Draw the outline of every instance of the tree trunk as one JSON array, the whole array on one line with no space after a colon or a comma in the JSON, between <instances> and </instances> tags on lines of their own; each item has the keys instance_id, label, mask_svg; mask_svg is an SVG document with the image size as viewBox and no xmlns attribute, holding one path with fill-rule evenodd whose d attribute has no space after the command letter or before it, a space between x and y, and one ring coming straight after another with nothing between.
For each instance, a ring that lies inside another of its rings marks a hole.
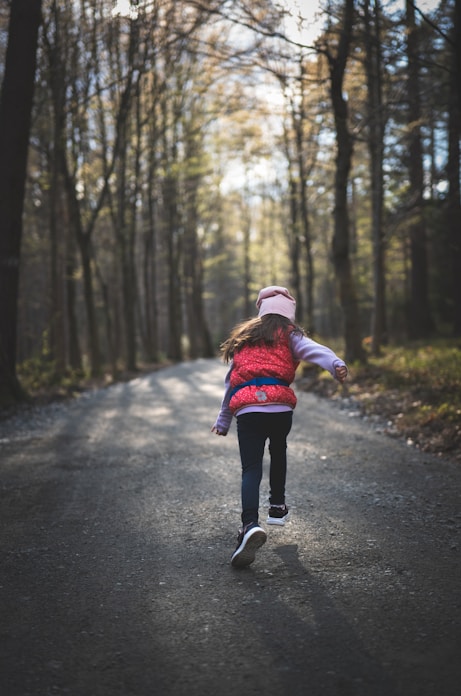
<instances>
[{"instance_id":1,"label":"tree trunk","mask_svg":"<svg viewBox=\"0 0 461 696\"><path fill-rule=\"evenodd\" d=\"M201 143L193 131L187 139L186 165L191 171L186 173L184 188L186 217L184 226L185 232L183 262L183 270L190 358L195 359L199 357L211 357L213 353L211 338L206 322L203 304L203 273L202 252L197 234L198 222L198 190L201 180L201 176L198 164L201 156Z\"/></svg>"},{"instance_id":2,"label":"tree trunk","mask_svg":"<svg viewBox=\"0 0 461 696\"><path fill-rule=\"evenodd\" d=\"M146 217L144 223L143 246L143 280L144 298L145 334L145 342L144 349L147 360L157 362L159 358L157 304L156 272L157 268L156 237L156 222L154 193L152 188L154 179L150 174L148 184L149 188L147 195L148 199L146 209ZM154 158L153 152L150 158Z\"/></svg>"},{"instance_id":3,"label":"tree trunk","mask_svg":"<svg viewBox=\"0 0 461 696\"><path fill-rule=\"evenodd\" d=\"M246 319L254 314L254 307L252 299L251 285L252 277L251 269L250 248L251 218L251 201L248 171L246 167L245 180L245 184L243 192L242 207L242 226L243 242L242 246L243 254L243 273L244 315Z\"/></svg>"},{"instance_id":4,"label":"tree trunk","mask_svg":"<svg viewBox=\"0 0 461 696\"><path fill-rule=\"evenodd\" d=\"M182 331L181 265L182 239L182 229L179 208L179 188L178 175L179 169L178 146L178 121L180 110L176 105L167 99L167 95L163 94L161 103L162 117L161 129L162 133L162 162L164 173L162 184L162 190L164 225L163 232L166 251L166 267L168 294L167 298L168 314L168 334L167 357L174 361L180 361L182 357L181 335ZM173 115L168 111L173 108Z\"/></svg>"},{"instance_id":5,"label":"tree trunk","mask_svg":"<svg viewBox=\"0 0 461 696\"><path fill-rule=\"evenodd\" d=\"M50 237L50 275L51 279L49 332L50 338L50 358L54 363L54 370L57 375L62 375L66 367L66 350L65 299L64 295L65 289L62 238L58 231L61 227L62 215L61 196L62 190L59 185L58 178L57 164L54 160L51 167L50 196L50 221L49 225Z\"/></svg>"},{"instance_id":6,"label":"tree trunk","mask_svg":"<svg viewBox=\"0 0 461 696\"><path fill-rule=\"evenodd\" d=\"M56 374L63 374L66 367L66 352L65 339L66 335L65 288L65 263L63 249L63 231L62 190L60 171L60 163L65 141L65 105L66 79L59 12L55 0L50 9L52 17L47 28L44 39L47 52L49 80L53 113L53 136L50 144L49 167L50 180L49 193L49 201L50 217L49 222L50 244L50 275L51 281L50 304L50 354L55 363Z\"/></svg>"},{"instance_id":7,"label":"tree trunk","mask_svg":"<svg viewBox=\"0 0 461 696\"><path fill-rule=\"evenodd\" d=\"M301 285L300 262L299 205L299 191L291 162L289 162L289 172L288 177L290 216L290 229L288 233L289 237L288 241L291 273L292 285L292 291L297 301L297 317L301 324L304 320L304 311Z\"/></svg>"},{"instance_id":8,"label":"tree trunk","mask_svg":"<svg viewBox=\"0 0 461 696\"><path fill-rule=\"evenodd\" d=\"M303 324L303 299L301 289L300 264L299 225L299 197L294 164L289 141L289 134L285 126L284 128L284 146L288 169L289 214L290 219L290 223L287 227L287 236L290 264L292 291L297 300L297 320ZM295 127L295 116L292 103L290 103L290 111L293 127Z\"/></svg>"},{"instance_id":9,"label":"tree trunk","mask_svg":"<svg viewBox=\"0 0 461 696\"><path fill-rule=\"evenodd\" d=\"M67 318L69 330L68 352L69 364L72 370L82 372L82 358L80 346L76 310L75 312L76 296L75 267L75 255L73 239L69 234L67 253L66 266L66 288Z\"/></svg>"},{"instance_id":10,"label":"tree trunk","mask_svg":"<svg viewBox=\"0 0 461 696\"><path fill-rule=\"evenodd\" d=\"M425 338L430 336L434 328L429 303L429 288L426 223L424 217L424 185L423 156L420 127L421 114L419 84L419 68L420 60L418 46L418 40L414 6L412 0L407 0L406 5L408 71L408 121L410 132L408 165L409 173L411 202L410 239L411 271L411 285L409 323L409 334L412 339Z\"/></svg>"},{"instance_id":11,"label":"tree trunk","mask_svg":"<svg viewBox=\"0 0 461 696\"><path fill-rule=\"evenodd\" d=\"M171 174L165 178L163 190L166 219L166 238L168 285L168 358L179 362L182 358L181 335L181 320L182 314L180 284L181 276L180 268L181 248L177 194L177 181Z\"/></svg>"},{"instance_id":12,"label":"tree trunk","mask_svg":"<svg viewBox=\"0 0 461 696\"><path fill-rule=\"evenodd\" d=\"M460 82L461 66L461 0L456 0L454 10L452 53L453 57L451 75L451 81L448 130L448 156L447 175L449 183L447 213L447 223L450 235L452 261L453 281L452 301L453 305L453 334L457 337L461 336L461 212L460 189L460 147L459 140L461 133L461 86Z\"/></svg>"},{"instance_id":13,"label":"tree trunk","mask_svg":"<svg viewBox=\"0 0 461 696\"><path fill-rule=\"evenodd\" d=\"M33 101L38 35L41 18L41 0L12 0L11 5L4 73L0 97L0 295L1 299L0 318L0 397L3 402L13 401L24 397L16 374L17 308L22 230L22 220L26 179L28 149Z\"/></svg>"},{"instance_id":14,"label":"tree trunk","mask_svg":"<svg viewBox=\"0 0 461 696\"><path fill-rule=\"evenodd\" d=\"M136 221L131 216L136 214L135 209L126 210L129 197L127 186L127 172L128 124L126 120L120 127L119 136L119 159L117 171L117 181L116 210L113 215L115 234L117 241L117 252L122 283L122 296L124 335L124 348L125 368L129 371L136 371L136 328L135 295L134 284L135 280L133 250ZM132 194L136 199L136 191Z\"/></svg>"},{"instance_id":15,"label":"tree trunk","mask_svg":"<svg viewBox=\"0 0 461 696\"><path fill-rule=\"evenodd\" d=\"M105 334L106 334L107 351L110 365L112 378L116 380L119 376L117 361L117 352L115 346L114 333L111 311L110 295L108 285L105 281L101 272L99 265L95 262L95 269L100 288L104 311Z\"/></svg>"},{"instance_id":16,"label":"tree trunk","mask_svg":"<svg viewBox=\"0 0 461 696\"><path fill-rule=\"evenodd\" d=\"M307 190L307 179L304 149L304 131L307 118L306 118L304 98L304 86L305 70L301 57L300 62L300 67L301 93L299 118L296 130L296 145L298 162L299 180L300 214L300 225L306 262L306 306L304 323L307 330L310 334L315 334L313 301L314 281L314 269L312 253L310 228L308 211Z\"/></svg>"},{"instance_id":17,"label":"tree trunk","mask_svg":"<svg viewBox=\"0 0 461 696\"><path fill-rule=\"evenodd\" d=\"M342 93L344 74L352 35L353 23L354 0L345 0L343 22L336 57L329 55L331 90L331 94L336 130L337 153L336 158L335 189L334 228L332 247L333 260L344 319L345 359L349 362L359 361L364 363L366 356L361 342L360 327L355 285L351 265L349 243L349 216L347 196L348 181L353 149L353 143L348 124L348 105Z\"/></svg>"},{"instance_id":18,"label":"tree trunk","mask_svg":"<svg viewBox=\"0 0 461 696\"><path fill-rule=\"evenodd\" d=\"M156 194L157 178L156 151L159 146L159 136L157 122L157 112L155 106L158 90L156 79L158 73L154 70L152 93L153 103L151 109L149 137L147 190L146 194L147 202L142 207L144 220L143 229L143 285L145 329L144 334L145 338L144 351L147 360L157 362L159 358L158 331L157 288L156 278L157 274L157 198Z\"/></svg>"},{"instance_id":19,"label":"tree trunk","mask_svg":"<svg viewBox=\"0 0 461 696\"><path fill-rule=\"evenodd\" d=\"M379 0L375 0L373 18L370 15L370 0L365 3L365 33L368 112L369 123L368 138L368 148L370 155L370 167L372 222L373 262L373 283L374 289L371 333L372 339L371 347L373 355L379 355L382 343L386 341L387 331L386 306L385 257L385 241L383 225L383 186L384 116L382 97L382 68L380 34L380 9Z\"/></svg>"},{"instance_id":20,"label":"tree trunk","mask_svg":"<svg viewBox=\"0 0 461 696\"><path fill-rule=\"evenodd\" d=\"M91 260L91 225L88 231L84 232L81 216L79 202L76 196L76 186L68 169L65 154L63 151L60 158L61 171L66 191L70 226L73 232L79 249L82 267L83 279L84 298L88 327L88 334L91 377L100 377L102 367L98 329L94 301L93 276Z\"/></svg>"}]
</instances>

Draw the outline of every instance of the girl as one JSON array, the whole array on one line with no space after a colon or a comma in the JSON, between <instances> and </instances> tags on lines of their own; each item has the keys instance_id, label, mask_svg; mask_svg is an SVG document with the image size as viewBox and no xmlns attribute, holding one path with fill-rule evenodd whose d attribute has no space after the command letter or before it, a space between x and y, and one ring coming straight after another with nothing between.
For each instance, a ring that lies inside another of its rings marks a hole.
<instances>
[{"instance_id":1,"label":"girl","mask_svg":"<svg viewBox=\"0 0 461 696\"><path fill-rule=\"evenodd\" d=\"M231 365L225 379L225 393L217 419L211 430L218 435L226 436L234 415L237 421L237 430L242 469L241 493L242 511L242 527L239 531L237 546L230 563L235 567L244 567L254 562L256 550L264 544L267 537L259 522L259 497L265 442L269 439L270 466L269 481L270 485L269 512L266 522L272 525L284 525L288 515L288 509L285 503L285 488L287 464L287 439L292 423L292 414L298 400L290 386L294 379L300 360L314 363L329 371L341 384L347 377L347 366L332 350L307 338L301 328L295 324L296 302L285 287L270 286L260 290L256 304L259 311L258 317L246 321L236 326L221 347L223 360Z\"/></svg>"}]
</instances>

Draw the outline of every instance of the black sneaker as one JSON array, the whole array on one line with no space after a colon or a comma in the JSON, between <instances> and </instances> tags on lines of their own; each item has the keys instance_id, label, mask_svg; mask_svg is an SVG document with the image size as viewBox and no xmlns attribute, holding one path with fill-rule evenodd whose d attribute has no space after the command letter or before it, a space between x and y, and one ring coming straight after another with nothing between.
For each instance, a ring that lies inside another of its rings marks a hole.
<instances>
[{"instance_id":1,"label":"black sneaker","mask_svg":"<svg viewBox=\"0 0 461 696\"><path fill-rule=\"evenodd\" d=\"M267 520L266 519L267 524L283 526L288 518L289 510L285 504L281 506L279 505L271 505L269 509Z\"/></svg>"},{"instance_id":2,"label":"black sneaker","mask_svg":"<svg viewBox=\"0 0 461 696\"><path fill-rule=\"evenodd\" d=\"M250 523L239 531L237 548L232 556L231 561L232 566L240 568L250 565L255 559L256 551L266 542L267 536L264 530L256 523Z\"/></svg>"}]
</instances>

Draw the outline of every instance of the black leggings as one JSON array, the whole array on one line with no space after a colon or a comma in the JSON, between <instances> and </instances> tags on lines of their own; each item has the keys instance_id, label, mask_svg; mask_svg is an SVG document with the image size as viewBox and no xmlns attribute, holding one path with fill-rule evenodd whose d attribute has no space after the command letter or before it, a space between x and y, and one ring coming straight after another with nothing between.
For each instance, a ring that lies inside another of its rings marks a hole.
<instances>
[{"instance_id":1,"label":"black leggings","mask_svg":"<svg viewBox=\"0 0 461 696\"><path fill-rule=\"evenodd\" d=\"M242 502L242 521L243 525L253 522L258 522L259 498L259 489L262 477L264 452L266 440L269 439L270 466L270 504L283 505L285 501L285 487L287 467L287 437L291 429L293 412L289 411L272 413L252 412L237 416L237 430L242 468L241 498Z\"/></svg>"}]
</instances>

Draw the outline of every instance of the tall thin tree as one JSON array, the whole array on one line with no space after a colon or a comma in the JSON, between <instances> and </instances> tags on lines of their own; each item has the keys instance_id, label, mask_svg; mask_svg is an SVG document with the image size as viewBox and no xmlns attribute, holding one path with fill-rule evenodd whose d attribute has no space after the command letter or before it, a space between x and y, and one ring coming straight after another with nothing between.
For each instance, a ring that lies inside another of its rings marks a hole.
<instances>
[{"instance_id":1,"label":"tall thin tree","mask_svg":"<svg viewBox=\"0 0 461 696\"><path fill-rule=\"evenodd\" d=\"M415 8L412 0L406 0L407 48L408 70L408 122L409 134L408 157L408 168L411 202L411 217L409 226L410 242L411 271L410 284L410 303L408 321L410 338L424 338L429 336L434 328L429 303L429 285L427 239L426 224L424 216L424 182L423 153L421 131L421 114L419 80L420 59L419 52L418 29L415 18Z\"/></svg>"},{"instance_id":2,"label":"tall thin tree","mask_svg":"<svg viewBox=\"0 0 461 696\"><path fill-rule=\"evenodd\" d=\"M370 168L372 223L373 261L373 282L372 345L372 351L374 355L379 354L381 346L386 337L387 328L386 311L385 248L385 238L383 220L383 199L384 181L383 166L385 121L382 90L382 76L383 72L381 50L381 9L379 0L372 2L366 0L364 4L364 31L366 59L368 122L368 148L370 156Z\"/></svg>"},{"instance_id":3,"label":"tall thin tree","mask_svg":"<svg viewBox=\"0 0 461 696\"><path fill-rule=\"evenodd\" d=\"M356 291L350 255L350 219L348 205L348 186L353 150L353 140L349 125L349 113L348 102L343 92L344 77L352 39L354 18L354 0L344 0L342 22L335 53L325 47L324 51L328 59L330 78L330 91L335 121L337 150L336 155L335 185L334 226L332 246L333 261L339 289L340 301L344 319L345 356L348 362L365 361L366 355L362 344Z\"/></svg>"},{"instance_id":4,"label":"tall thin tree","mask_svg":"<svg viewBox=\"0 0 461 696\"><path fill-rule=\"evenodd\" d=\"M0 295L1 299L0 318L0 400L9 401L20 399L22 395L16 372L17 308L23 213L31 116L33 104L38 38L41 19L41 0L12 0L9 20L8 39L3 80L0 97Z\"/></svg>"},{"instance_id":5,"label":"tall thin tree","mask_svg":"<svg viewBox=\"0 0 461 696\"><path fill-rule=\"evenodd\" d=\"M447 207L448 218L447 222L450 232L451 249L453 269L453 290L452 294L453 312L453 332L455 336L461 336L461 213L460 186L460 148L461 126L461 87L460 83L461 65L461 0L455 0L453 22L451 49L452 61L450 75L450 106L448 124L448 157L447 172L449 184Z\"/></svg>"}]
</instances>

